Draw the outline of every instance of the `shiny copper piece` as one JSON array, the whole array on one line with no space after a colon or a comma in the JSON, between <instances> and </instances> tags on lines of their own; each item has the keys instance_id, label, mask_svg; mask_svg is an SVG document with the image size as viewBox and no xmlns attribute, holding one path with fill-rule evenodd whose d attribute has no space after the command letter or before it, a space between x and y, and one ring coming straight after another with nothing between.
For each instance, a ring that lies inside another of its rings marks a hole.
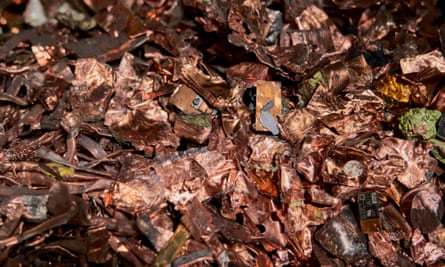
<instances>
[{"instance_id":1,"label":"shiny copper piece","mask_svg":"<svg viewBox=\"0 0 445 267\"><path fill-rule=\"evenodd\" d=\"M167 112L160 106L156 100L151 99L144 101L135 97L132 99L124 99L116 96L109 102L109 108L105 116L104 124L109 127L114 136L120 141L125 142L130 142L136 149L144 151L147 155L151 155L156 152L160 152L169 147L175 147L179 146L179 139L171 130L171 126L169 121ZM124 105L132 102L137 102L128 108Z\"/></svg>"},{"instance_id":2,"label":"shiny copper piece","mask_svg":"<svg viewBox=\"0 0 445 267\"><path fill-rule=\"evenodd\" d=\"M410 74L424 72L430 68L431 72L429 75L433 74L437 75L438 74L445 74L445 59L442 53L438 50L434 50L425 54L417 55L413 57L404 58L400 60L400 66L403 74ZM426 78L425 76L421 78Z\"/></svg>"},{"instance_id":3,"label":"shiny copper piece","mask_svg":"<svg viewBox=\"0 0 445 267\"><path fill-rule=\"evenodd\" d=\"M218 229L219 227L215 225L214 220L212 215L202 204L198 199L194 198L188 208L184 215L181 219L182 223L183 223L195 240L210 240Z\"/></svg>"},{"instance_id":4,"label":"shiny copper piece","mask_svg":"<svg viewBox=\"0 0 445 267\"><path fill-rule=\"evenodd\" d=\"M367 43L379 40L383 38L388 35L390 31L396 27L396 24L391 13L388 9L384 8L375 9L368 8L363 12L358 25L359 36L364 39L363 41Z\"/></svg>"},{"instance_id":5,"label":"shiny copper piece","mask_svg":"<svg viewBox=\"0 0 445 267\"><path fill-rule=\"evenodd\" d=\"M305 136L308 132L313 126L314 122L316 121L316 117L309 112L308 110L303 108L304 109L294 109L286 113L279 116L280 126L281 124L282 129L281 133L289 142L294 143L298 142L304 139Z\"/></svg>"},{"instance_id":6,"label":"shiny copper piece","mask_svg":"<svg viewBox=\"0 0 445 267\"><path fill-rule=\"evenodd\" d=\"M113 83L113 75L111 67L93 58L88 58L84 59L80 59L76 61L75 78L72 82L74 86L79 87L79 93L92 93L88 91L96 90L99 86L107 86L111 87ZM88 90L85 92L84 90Z\"/></svg>"},{"instance_id":7,"label":"shiny copper piece","mask_svg":"<svg viewBox=\"0 0 445 267\"><path fill-rule=\"evenodd\" d=\"M338 205L340 203L340 199L332 196L327 191L322 189L317 186L313 185L315 186L311 186L305 190L308 197L307 197L310 202L323 205L334 206Z\"/></svg>"},{"instance_id":8,"label":"shiny copper piece","mask_svg":"<svg viewBox=\"0 0 445 267\"><path fill-rule=\"evenodd\" d=\"M162 184L155 177L147 179L147 176L142 176L140 177L133 177L133 179L127 183L116 183L115 187L111 189L112 204L118 209L122 210L131 214L158 208L160 203L164 198L164 189ZM106 191L102 197L108 197Z\"/></svg>"},{"instance_id":9,"label":"shiny copper piece","mask_svg":"<svg viewBox=\"0 0 445 267\"><path fill-rule=\"evenodd\" d=\"M46 46L36 45L31 47L33 53L40 67L44 67L55 62L54 61L59 58L65 55L67 51L63 48L58 48L54 46Z\"/></svg>"},{"instance_id":10,"label":"shiny copper piece","mask_svg":"<svg viewBox=\"0 0 445 267\"><path fill-rule=\"evenodd\" d=\"M273 81L258 81L256 86L257 90L256 100L255 129L258 131L268 131L275 135L279 133L277 121L277 117L281 111L281 83Z\"/></svg>"},{"instance_id":11,"label":"shiny copper piece","mask_svg":"<svg viewBox=\"0 0 445 267\"><path fill-rule=\"evenodd\" d=\"M235 65L231 67L226 70L226 78L229 80L234 80L239 79L251 86L256 86L257 81L266 79L268 75L268 67L263 64L256 63L250 62L242 62L241 64Z\"/></svg>"},{"instance_id":12,"label":"shiny copper piece","mask_svg":"<svg viewBox=\"0 0 445 267\"><path fill-rule=\"evenodd\" d=\"M411 234L412 228L405 219L399 211L390 203L383 207L381 215L382 226L385 231L389 234L389 238L393 241L397 241L408 238Z\"/></svg>"},{"instance_id":13,"label":"shiny copper piece","mask_svg":"<svg viewBox=\"0 0 445 267\"><path fill-rule=\"evenodd\" d=\"M225 98L229 92L228 87L225 81L219 76L214 73L209 69L204 66L202 67L211 73L208 75L204 73L194 65L188 63L186 64L182 64L181 67L180 78L186 85L188 87L205 100L209 104L217 109L221 111L225 108L226 104Z\"/></svg>"},{"instance_id":14,"label":"shiny copper piece","mask_svg":"<svg viewBox=\"0 0 445 267\"><path fill-rule=\"evenodd\" d=\"M442 247L445 247L445 228L442 226L441 226L437 228L432 232L428 233L428 239L434 243Z\"/></svg>"},{"instance_id":15,"label":"shiny copper piece","mask_svg":"<svg viewBox=\"0 0 445 267\"><path fill-rule=\"evenodd\" d=\"M258 135L254 135L249 138L249 144L248 144L252 151L249 162L257 169L261 169L271 171L278 171L278 165L277 158L278 154L282 152L286 147L286 145L273 137L267 136Z\"/></svg>"},{"instance_id":16,"label":"shiny copper piece","mask_svg":"<svg viewBox=\"0 0 445 267\"><path fill-rule=\"evenodd\" d=\"M410 248L412 257L415 263L422 265L430 266L434 263L438 262L441 259L445 259L445 248L439 246L431 241L427 241L421 233L419 229L415 229L412 236L411 240L411 244Z\"/></svg>"},{"instance_id":17,"label":"shiny copper piece","mask_svg":"<svg viewBox=\"0 0 445 267\"><path fill-rule=\"evenodd\" d=\"M307 135L303 142L301 151L299 156L297 160L296 167L297 171L307 180L313 183L320 179L321 166L322 166L330 147L334 141L334 137L330 135Z\"/></svg>"},{"instance_id":18,"label":"shiny copper piece","mask_svg":"<svg viewBox=\"0 0 445 267\"><path fill-rule=\"evenodd\" d=\"M328 152L327 157L322 167L321 174L325 183L346 185L349 186L359 186L367 178L367 166L370 159L363 151L349 147L339 147L331 148Z\"/></svg>"},{"instance_id":19,"label":"shiny copper piece","mask_svg":"<svg viewBox=\"0 0 445 267\"><path fill-rule=\"evenodd\" d=\"M257 186L259 191L260 192L275 199L278 199L279 193L277 183L277 178L274 172L272 172L265 170L257 169L247 166L246 165L245 170L249 178L253 180Z\"/></svg>"},{"instance_id":20,"label":"shiny copper piece","mask_svg":"<svg viewBox=\"0 0 445 267\"><path fill-rule=\"evenodd\" d=\"M435 230L441 223L444 213L444 205L441 192L438 187L430 183L429 183L413 189L404 195L401 202L401 208L404 213L409 219L414 228L419 228L422 233L429 233Z\"/></svg>"},{"instance_id":21,"label":"shiny copper piece","mask_svg":"<svg viewBox=\"0 0 445 267\"><path fill-rule=\"evenodd\" d=\"M211 113L212 109L208 106L206 102L190 88L184 85L180 85L172 94L169 99L169 103L173 105L179 109L186 114L192 114Z\"/></svg>"},{"instance_id":22,"label":"shiny copper piece","mask_svg":"<svg viewBox=\"0 0 445 267\"><path fill-rule=\"evenodd\" d=\"M293 200L297 199L304 200L305 190L302 185L302 179L297 173L293 167L291 162L286 162L285 158L284 156L279 158L280 168L280 177L279 184L280 182L281 199L284 203L288 203Z\"/></svg>"},{"instance_id":23,"label":"shiny copper piece","mask_svg":"<svg viewBox=\"0 0 445 267\"><path fill-rule=\"evenodd\" d=\"M285 227L286 231L292 233L304 230L305 227L309 226L313 226L325 224L327 220L336 214L331 207L327 207L323 208L307 203L298 195L293 199L292 198L287 209L287 213L283 214L285 223Z\"/></svg>"},{"instance_id":24,"label":"shiny copper piece","mask_svg":"<svg viewBox=\"0 0 445 267\"><path fill-rule=\"evenodd\" d=\"M391 183L387 189L385 189L385 194L393 201L399 206L400 206L400 202L403 195L406 191L406 189L399 183Z\"/></svg>"},{"instance_id":25,"label":"shiny copper piece","mask_svg":"<svg viewBox=\"0 0 445 267\"><path fill-rule=\"evenodd\" d=\"M111 96L114 92L113 87L113 72L110 66L99 61L93 58L89 58L85 59L79 59L76 63L75 74L75 78L72 82L73 87L69 92L69 99L71 104L71 108L78 113L82 121L90 121L103 119L108 106L107 106Z\"/></svg>"},{"instance_id":26,"label":"shiny copper piece","mask_svg":"<svg viewBox=\"0 0 445 267\"><path fill-rule=\"evenodd\" d=\"M370 253L375 257L378 258L382 265L387 266L397 266L399 256L397 252L398 248L396 246L389 237L387 232L383 231L378 231L376 232L371 232L367 234L368 238L368 244Z\"/></svg>"},{"instance_id":27,"label":"shiny copper piece","mask_svg":"<svg viewBox=\"0 0 445 267\"><path fill-rule=\"evenodd\" d=\"M373 168L372 172L369 176L374 177L382 176L379 179L392 181L391 180L395 178L403 185L409 189L411 189L427 181L427 173L433 173L438 162L429 154L430 149L430 145L423 143L418 143L414 140L408 140L391 137L388 137L380 141L380 145L375 153L375 157L380 161ZM387 173L391 172L391 177L388 177Z\"/></svg>"},{"instance_id":28,"label":"shiny copper piece","mask_svg":"<svg viewBox=\"0 0 445 267\"><path fill-rule=\"evenodd\" d=\"M313 237L309 227L305 227L303 230L299 231L294 234L290 234L291 245L295 247L295 249L298 254L299 258L306 259L308 259L313 251L313 246L312 241Z\"/></svg>"},{"instance_id":29,"label":"shiny copper piece","mask_svg":"<svg viewBox=\"0 0 445 267\"><path fill-rule=\"evenodd\" d=\"M422 104L422 106L430 105L431 101L433 107L438 108L442 111L443 110L440 104L441 100L440 92L437 94L438 88L442 87L440 82L445 74L445 59L440 51L437 49L427 53L416 55L418 54L411 54L400 60L400 66L403 74L414 80L418 86L417 90L413 99L415 103Z\"/></svg>"},{"instance_id":30,"label":"shiny copper piece","mask_svg":"<svg viewBox=\"0 0 445 267\"><path fill-rule=\"evenodd\" d=\"M207 140L212 129L212 122L209 116L203 114L201 115L179 115L176 120L174 126L173 130L178 136L194 142L199 144L203 144Z\"/></svg>"}]
</instances>

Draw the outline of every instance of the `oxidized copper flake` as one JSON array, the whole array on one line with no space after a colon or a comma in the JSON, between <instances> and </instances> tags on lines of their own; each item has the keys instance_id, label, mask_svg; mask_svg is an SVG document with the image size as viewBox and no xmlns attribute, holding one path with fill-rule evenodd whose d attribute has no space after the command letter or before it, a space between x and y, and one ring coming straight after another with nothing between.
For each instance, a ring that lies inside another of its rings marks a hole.
<instances>
[{"instance_id":1,"label":"oxidized copper flake","mask_svg":"<svg viewBox=\"0 0 445 267\"><path fill-rule=\"evenodd\" d=\"M116 1L78 0L74 1L10 0L0 2L0 263L5 266L260 266L443 266L445 262L444 202L445 120L441 113L445 111L445 41L444 6L441 1L347 0L343 1L175 0Z\"/></svg>"}]
</instances>

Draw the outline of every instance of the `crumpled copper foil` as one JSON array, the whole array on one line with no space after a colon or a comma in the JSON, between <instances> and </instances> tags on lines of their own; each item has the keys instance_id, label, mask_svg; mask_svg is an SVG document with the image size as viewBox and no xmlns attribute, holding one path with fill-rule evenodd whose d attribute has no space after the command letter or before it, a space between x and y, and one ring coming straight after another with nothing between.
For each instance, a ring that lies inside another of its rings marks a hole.
<instances>
[{"instance_id":1,"label":"crumpled copper foil","mask_svg":"<svg viewBox=\"0 0 445 267\"><path fill-rule=\"evenodd\" d=\"M413 259L417 264L424 264L429 265L434 263L438 261L438 259L443 259L445 256L445 248L438 246L434 243L426 241L424 237L420 233L420 229L415 229L411 241L411 251Z\"/></svg>"},{"instance_id":2,"label":"crumpled copper foil","mask_svg":"<svg viewBox=\"0 0 445 267\"><path fill-rule=\"evenodd\" d=\"M336 0L295 0L273 1L249 0L175 0L115 1L78 0L74 1L12 0L0 3L0 266L370 266L445 266L444 192L445 158L445 6L442 1Z\"/></svg>"},{"instance_id":3,"label":"crumpled copper foil","mask_svg":"<svg viewBox=\"0 0 445 267\"><path fill-rule=\"evenodd\" d=\"M397 252L398 249L395 244L392 243L388 236L385 232L374 232L368 234L368 238L369 252L374 256L379 259L379 260L383 266L390 266L397 265L399 256Z\"/></svg>"},{"instance_id":4,"label":"crumpled copper foil","mask_svg":"<svg viewBox=\"0 0 445 267\"><path fill-rule=\"evenodd\" d=\"M422 143L418 143L414 140L407 140L391 137L389 137L382 140L378 149L375 154L377 161L373 161L372 163L373 174L369 177L373 180L379 179L379 176L385 176L379 180L392 181L395 179L409 189L411 189L419 185L428 181L430 173L434 172L437 161L429 155L430 146Z\"/></svg>"},{"instance_id":5,"label":"crumpled copper foil","mask_svg":"<svg viewBox=\"0 0 445 267\"><path fill-rule=\"evenodd\" d=\"M443 217L444 210L443 195L434 184L425 184L423 185L411 190L404 195L401 201L401 207L406 216L410 220L413 227L419 229L423 233L428 233L433 231L442 224L440 219Z\"/></svg>"},{"instance_id":6,"label":"crumpled copper foil","mask_svg":"<svg viewBox=\"0 0 445 267\"><path fill-rule=\"evenodd\" d=\"M400 60L400 65L402 73L406 75L417 73L426 72L427 76L422 75L422 78L425 79L433 77L433 76L443 74L445 71L445 65L444 67L445 60L443 55L439 50L435 50L428 53L420 55L413 57L404 58Z\"/></svg>"}]
</instances>

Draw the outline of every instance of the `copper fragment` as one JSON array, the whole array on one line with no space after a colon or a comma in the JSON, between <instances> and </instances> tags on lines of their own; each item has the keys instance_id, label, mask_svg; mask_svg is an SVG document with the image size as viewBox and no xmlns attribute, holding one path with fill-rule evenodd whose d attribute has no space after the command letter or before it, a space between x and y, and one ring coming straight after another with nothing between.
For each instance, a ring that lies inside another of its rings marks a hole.
<instances>
[{"instance_id":1,"label":"copper fragment","mask_svg":"<svg viewBox=\"0 0 445 267\"><path fill-rule=\"evenodd\" d=\"M415 229L411 241L411 251L413 259L417 264L425 264L430 265L436 262L441 259L445 259L445 249L431 242L426 241L423 235L421 234L419 229Z\"/></svg>"},{"instance_id":2,"label":"copper fragment","mask_svg":"<svg viewBox=\"0 0 445 267\"><path fill-rule=\"evenodd\" d=\"M321 246L334 255L348 262L359 262L360 260L364 260L370 256L367 248L365 236L360 231L352 212L349 208L344 208L338 216L332 218L315 233L315 237Z\"/></svg>"},{"instance_id":3,"label":"copper fragment","mask_svg":"<svg viewBox=\"0 0 445 267\"><path fill-rule=\"evenodd\" d=\"M211 121L209 117L205 115L188 115L178 116L175 122L173 130L178 136L200 144L202 144L207 140L212 128L211 127Z\"/></svg>"},{"instance_id":4,"label":"copper fragment","mask_svg":"<svg viewBox=\"0 0 445 267\"><path fill-rule=\"evenodd\" d=\"M436 186L429 184L425 184L406 193L402 199L401 203L401 207L403 211L411 221L413 227L418 228L423 233L428 233L434 231L439 226L444 213L444 207L442 195Z\"/></svg>"},{"instance_id":5,"label":"copper fragment","mask_svg":"<svg viewBox=\"0 0 445 267\"><path fill-rule=\"evenodd\" d=\"M0 2L0 260L2 266L268 266L426 266L439 267L445 262L444 202L445 137L445 43L444 4L440 1L338 0L286 1L241 0L223 1L201 0L74 0L70 1L8 0Z\"/></svg>"},{"instance_id":6,"label":"copper fragment","mask_svg":"<svg viewBox=\"0 0 445 267\"><path fill-rule=\"evenodd\" d=\"M350 186L358 186L367 176L367 165L370 158L362 151L347 147L338 147L329 150L323 165L321 174L325 183L342 184Z\"/></svg>"},{"instance_id":7,"label":"copper fragment","mask_svg":"<svg viewBox=\"0 0 445 267\"><path fill-rule=\"evenodd\" d=\"M170 97L169 102L185 113L188 114L200 114L201 112L208 113L212 111L201 97L196 94L193 90L185 86L179 86L173 93Z\"/></svg>"},{"instance_id":8,"label":"copper fragment","mask_svg":"<svg viewBox=\"0 0 445 267\"><path fill-rule=\"evenodd\" d=\"M437 50L435 50L426 54L418 55L414 57L408 58L404 58L400 60L400 65L403 74L419 73L428 69L432 69L434 72L444 74L445 72L445 60L441 52Z\"/></svg>"},{"instance_id":9,"label":"copper fragment","mask_svg":"<svg viewBox=\"0 0 445 267\"><path fill-rule=\"evenodd\" d=\"M411 235L412 228L405 219L402 215L392 204L387 204L389 205L384 206L382 212L382 226L384 230L388 233L391 240L396 241L407 238Z\"/></svg>"},{"instance_id":10,"label":"copper fragment","mask_svg":"<svg viewBox=\"0 0 445 267\"><path fill-rule=\"evenodd\" d=\"M368 235L368 240L369 250L371 254L379 259L381 263L385 266L392 266L398 263L398 259L399 257L397 251L397 247L393 244L388 236L388 232L369 232Z\"/></svg>"}]
</instances>

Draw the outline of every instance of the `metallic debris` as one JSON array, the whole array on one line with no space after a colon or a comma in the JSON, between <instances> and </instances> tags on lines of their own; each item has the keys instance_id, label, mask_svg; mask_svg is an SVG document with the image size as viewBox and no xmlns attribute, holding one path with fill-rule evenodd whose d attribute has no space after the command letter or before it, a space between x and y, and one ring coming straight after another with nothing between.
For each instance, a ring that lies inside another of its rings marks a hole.
<instances>
[{"instance_id":1,"label":"metallic debris","mask_svg":"<svg viewBox=\"0 0 445 267\"><path fill-rule=\"evenodd\" d=\"M357 197L358 204L359 210L360 224L362 231L366 233L373 232L378 232L381 228L380 214L380 210L378 196L376 192L370 192L368 193L360 193Z\"/></svg>"},{"instance_id":2,"label":"metallic debris","mask_svg":"<svg viewBox=\"0 0 445 267\"><path fill-rule=\"evenodd\" d=\"M257 81L256 90L256 100L255 129L259 131L270 131L274 135L278 135L279 131L277 121L277 117L281 111L281 95L280 84L279 82Z\"/></svg>"},{"instance_id":3,"label":"metallic debris","mask_svg":"<svg viewBox=\"0 0 445 267\"><path fill-rule=\"evenodd\" d=\"M76 0L68 1L10 0L0 2L0 261L2 266L382 266L445 266L444 192L445 158L445 39L444 6L441 1L337 0L328 1L194 0Z\"/></svg>"},{"instance_id":4,"label":"metallic debris","mask_svg":"<svg viewBox=\"0 0 445 267\"><path fill-rule=\"evenodd\" d=\"M359 262L365 260L370 256L367 247L367 243L364 234L360 232L356 221L352 212L349 208L344 208L339 215L332 218L315 233L315 237L321 246L334 255L348 262Z\"/></svg>"}]
</instances>

